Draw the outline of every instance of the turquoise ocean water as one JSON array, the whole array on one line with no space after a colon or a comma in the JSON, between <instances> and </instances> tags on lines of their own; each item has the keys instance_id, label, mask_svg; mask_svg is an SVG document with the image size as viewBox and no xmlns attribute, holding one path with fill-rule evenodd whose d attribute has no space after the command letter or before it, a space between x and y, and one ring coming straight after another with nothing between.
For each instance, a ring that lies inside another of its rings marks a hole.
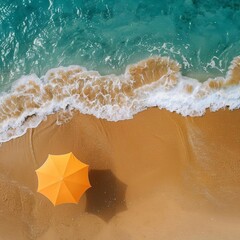
<instances>
[{"instance_id":1,"label":"turquoise ocean water","mask_svg":"<svg viewBox=\"0 0 240 240\"><path fill-rule=\"evenodd\" d=\"M210 76L219 76L224 75L230 63L235 56L240 55L240 0L124 0L120 1L110 0L0 0L0 89L8 89L12 82L23 75L34 73L40 76L53 67L64 66L75 64L99 71L101 74L118 73L124 72L126 66L153 55L168 56L182 64L182 74L193 77L202 76L201 81Z\"/></svg>"}]
</instances>

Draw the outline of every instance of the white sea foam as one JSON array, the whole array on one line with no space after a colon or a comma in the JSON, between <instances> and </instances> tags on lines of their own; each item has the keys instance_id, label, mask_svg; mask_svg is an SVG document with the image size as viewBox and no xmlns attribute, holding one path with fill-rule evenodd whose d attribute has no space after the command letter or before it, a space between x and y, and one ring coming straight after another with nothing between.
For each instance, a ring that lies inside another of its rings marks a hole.
<instances>
[{"instance_id":1,"label":"white sea foam","mask_svg":"<svg viewBox=\"0 0 240 240\"><path fill-rule=\"evenodd\" d=\"M49 115L64 110L70 111L74 109L79 111L84 114L92 114L98 118L102 118L111 121L117 121L131 118L137 113L154 106L187 116L200 116L204 114L207 109L214 111L227 107L231 110L240 109L240 58L235 58L230 68L226 78L214 78L202 83L194 79L185 77L181 75L179 64L168 58L154 57L142 61L134 65L128 66L125 73L118 76L114 75L102 76L97 71L89 71L83 67L77 66L61 67L49 70L46 75L40 78L35 75L24 76L14 83L9 93L3 93L0 97L0 142L5 142L22 135L26 133L27 129L36 127Z\"/></svg>"}]
</instances>

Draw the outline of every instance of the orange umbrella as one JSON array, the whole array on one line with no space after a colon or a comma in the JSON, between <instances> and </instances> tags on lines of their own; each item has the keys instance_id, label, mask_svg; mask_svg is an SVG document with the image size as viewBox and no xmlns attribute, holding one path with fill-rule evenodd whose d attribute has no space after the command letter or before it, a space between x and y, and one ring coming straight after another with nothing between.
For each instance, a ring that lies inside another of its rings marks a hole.
<instances>
[{"instance_id":1,"label":"orange umbrella","mask_svg":"<svg viewBox=\"0 0 240 240\"><path fill-rule=\"evenodd\" d=\"M77 203L86 190L91 187L88 176L88 166L77 159L72 153L61 155L49 155L45 163L38 169L36 171L38 178L38 189L37 191L44 195L55 205L66 203Z\"/></svg>"}]
</instances>

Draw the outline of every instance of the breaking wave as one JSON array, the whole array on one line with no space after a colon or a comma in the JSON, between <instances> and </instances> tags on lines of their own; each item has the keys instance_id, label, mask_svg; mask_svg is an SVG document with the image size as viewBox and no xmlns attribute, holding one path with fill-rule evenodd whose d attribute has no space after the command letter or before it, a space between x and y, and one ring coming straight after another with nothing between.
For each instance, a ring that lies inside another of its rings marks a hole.
<instances>
[{"instance_id":1,"label":"breaking wave","mask_svg":"<svg viewBox=\"0 0 240 240\"><path fill-rule=\"evenodd\" d=\"M147 108L152 107L164 108L172 112L176 112L185 116L200 116L204 114L207 109L214 111L227 107L231 110L240 108L240 57L236 57L233 61L225 78L221 77L210 79L202 83L195 79L182 76L179 63L166 57L151 57L133 65L128 66L124 74L120 75L110 75L102 76L96 71L90 71L83 67L77 66L61 67L49 70L46 74L40 78L35 75L23 76L13 84L12 88L9 93L2 93L0 97L0 142L4 142L22 135L30 128L34 128L38 125L50 114L58 112L62 113L62 122L66 121L71 115L72 110L77 110L84 114L91 114L97 117L113 121L128 119L132 118L134 114L142 111Z\"/></svg>"}]
</instances>

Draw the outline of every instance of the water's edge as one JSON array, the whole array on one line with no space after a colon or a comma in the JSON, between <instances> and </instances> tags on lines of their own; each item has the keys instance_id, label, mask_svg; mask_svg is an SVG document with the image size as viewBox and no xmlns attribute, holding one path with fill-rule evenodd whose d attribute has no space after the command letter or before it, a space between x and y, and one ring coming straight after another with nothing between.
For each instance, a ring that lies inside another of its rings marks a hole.
<instances>
[{"instance_id":1,"label":"water's edge","mask_svg":"<svg viewBox=\"0 0 240 240\"><path fill-rule=\"evenodd\" d=\"M185 116L200 116L204 114L207 108L214 111L227 107L231 110L240 109L240 57L237 57L233 60L226 77L218 77L213 79L209 79L203 83L195 79L182 76L179 63L166 57L151 57L133 65L128 66L124 74L120 75L110 75L102 76L96 71L89 71L83 67L77 66L61 67L49 70L45 75L39 78L35 75L25 76L22 77L14 83L9 93L2 93L0 97L0 142L5 142L22 135L30 128L35 128L49 115L60 111L67 112L68 118L71 114L71 110L77 110L84 114L92 114L98 118L102 118L111 121L117 121L132 118L134 114L142 111L149 107L156 106L161 109L163 108L172 112L176 112Z\"/></svg>"}]
</instances>

